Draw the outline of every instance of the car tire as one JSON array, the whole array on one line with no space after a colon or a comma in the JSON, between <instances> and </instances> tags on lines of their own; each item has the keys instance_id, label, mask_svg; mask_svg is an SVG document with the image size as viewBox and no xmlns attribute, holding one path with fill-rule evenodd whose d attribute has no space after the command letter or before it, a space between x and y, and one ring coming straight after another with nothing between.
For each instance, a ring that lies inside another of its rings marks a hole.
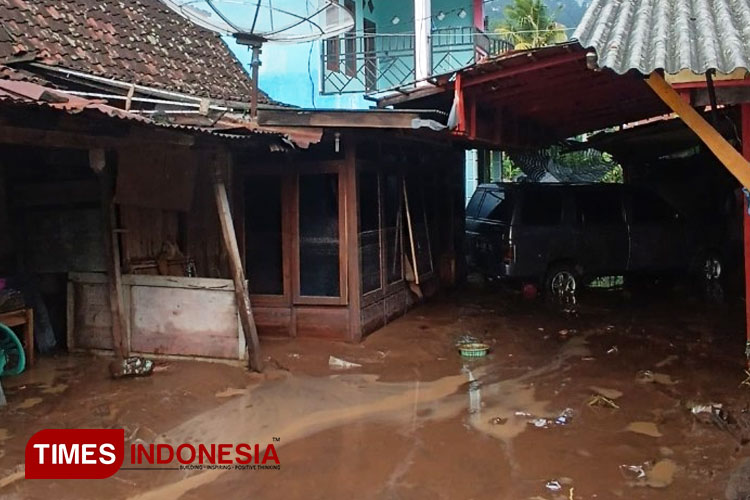
<instances>
[{"instance_id":1,"label":"car tire","mask_svg":"<svg viewBox=\"0 0 750 500\"><path fill-rule=\"evenodd\" d=\"M577 302L577 296L578 290L581 285L581 278L574 265L567 263L561 263L550 266L545 278L544 287L544 294L548 301L561 307L567 308L574 307Z\"/></svg>"},{"instance_id":2,"label":"car tire","mask_svg":"<svg viewBox=\"0 0 750 500\"><path fill-rule=\"evenodd\" d=\"M705 302L711 304L720 304L724 302L725 296L723 282L723 263L721 258L716 252L709 252L702 257L696 270L697 275L696 280L698 288L698 292Z\"/></svg>"}]
</instances>

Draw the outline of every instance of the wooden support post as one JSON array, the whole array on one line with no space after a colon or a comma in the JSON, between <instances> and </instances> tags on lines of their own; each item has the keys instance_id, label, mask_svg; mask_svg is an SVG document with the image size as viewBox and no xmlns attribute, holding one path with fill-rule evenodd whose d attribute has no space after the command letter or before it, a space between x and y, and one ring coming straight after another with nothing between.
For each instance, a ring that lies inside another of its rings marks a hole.
<instances>
[{"instance_id":1,"label":"wooden support post","mask_svg":"<svg viewBox=\"0 0 750 500\"><path fill-rule=\"evenodd\" d=\"M230 269L235 289L235 294L240 320L249 353L249 360L250 368L258 372L262 372L262 361L257 330L252 311L248 289L242 264L224 179L225 172L230 166L230 159L228 153L223 152L218 159L214 175L214 190L217 207L224 245L228 255Z\"/></svg>"},{"instance_id":2,"label":"wooden support post","mask_svg":"<svg viewBox=\"0 0 750 500\"><path fill-rule=\"evenodd\" d=\"M663 78L660 74L654 72L645 81L667 106L674 111L689 128L700 138L719 160L744 187L750 188L750 162L746 159L688 103L683 100L680 96Z\"/></svg>"},{"instance_id":3,"label":"wooden support post","mask_svg":"<svg viewBox=\"0 0 750 500\"><path fill-rule=\"evenodd\" d=\"M349 340L356 343L362 339L361 312L361 297L362 293L360 261L359 256L361 251L359 237L359 208L358 175L356 157L356 143L353 137L345 136L344 145L345 158L340 177L345 183L345 203L346 243L344 251L348 254L346 263L348 267L347 273L348 283L347 289L348 297L349 323Z\"/></svg>"},{"instance_id":4,"label":"wooden support post","mask_svg":"<svg viewBox=\"0 0 750 500\"><path fill-rule=\"evenodd\" d=\"M91 150L90 155L90 166L95 172L99 173L101 189L102 213L105 238L104 244L109 290L109 297L112 320L112 330L113 350L119 361L129 356L128 333L128 324L125 312L122 283L119 241L114 200L115 172L112 163L105 160L105 152L101 150Z\"/></svg>"},{"instance_id":5,"label":"wooden support post","mask_svg":"<svg viewBox=\"0 0 750 500\"><path fill-rule=\"evenodd\" d=\"M748 198L745 194L743 197L743 228L745 288L746 331L746 349L745 351L748 369L750 369L750 219ZM750 103L741 104L741 120L742 148L743 156L750 161Z\"/></svg>"}]
</instances>

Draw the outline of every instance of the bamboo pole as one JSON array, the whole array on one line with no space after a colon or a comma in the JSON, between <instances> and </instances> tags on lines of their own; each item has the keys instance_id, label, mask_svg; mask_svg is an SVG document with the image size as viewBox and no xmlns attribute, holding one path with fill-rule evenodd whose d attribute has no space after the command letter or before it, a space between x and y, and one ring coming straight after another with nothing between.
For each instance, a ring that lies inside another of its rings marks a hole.
<instances>
[{"instance_id":1,"label":"bamboo pole","mask_svg":"<svg viewBox=\"0 0 750 500\"><path fill-rule=\"evenodd\" d=\"M416 252L414 235L408 199L408 196L406 184L406 179L403 179L403 188L404 202L407 224L407 229L409 234L413 268L415 279L415 284L419 286L419 275Z\"/></svg>"}]
</instances>

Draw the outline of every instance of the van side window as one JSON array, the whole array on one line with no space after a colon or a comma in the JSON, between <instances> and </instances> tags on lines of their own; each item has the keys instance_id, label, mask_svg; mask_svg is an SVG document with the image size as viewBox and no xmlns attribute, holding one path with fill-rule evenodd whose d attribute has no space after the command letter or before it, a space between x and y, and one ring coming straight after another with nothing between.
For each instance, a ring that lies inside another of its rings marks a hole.
<instances>
[{"instance_id":1,"label":"van side window","mask_svg":"<svg viewBox=\"0 0 750 500\"><path fill-rule=\"evenodd\" d=\"M534 191L530 190L525 193L523 200L521 218L523 224L531 226L550 226L559 224L562 219L562 193L556 190Z\"/></svg>"},{"instance_id":2,"label":"van side window","mask_svg":"<svg viewBox=\"0 0 750 500\"><path fill-rule=\"evenodd\" d=\"M576 195L577 211L577 222L589 225L614 225L624 223L623 216L621 198L619 192L599 191L581 192Z\"/></svg>"},{"instance_id":3,"label":"van side window","mask_svg":"<svg viewBox=\"0 0 750 500\"><path fill-rule=\"evenodd\" d=\"M480 204L485 192L484 190L476 190L472 196L466 208L466 216L473 217L477 217L478 212Z\"/></svg>"},{"instance_id":4,"label":"van side window","mask_svg":"<svg viewBox=\"0 0 750 500\"><path fill-rule=\"evenodd\" d=\"M510 223L513 209L513 202L510 192L495 190L487 191L479 212L478 218L487 219L500 222Z\"/></svg>"},{"instance_id":5,"label":"van side window","mask_svg":"<svg viewBox=\"0 0 750 500\"><path fill-rule=\"evenodd\" d=\"M654 194L643 192L635 192L632 196L632 211L633 223L638 224L656 224L668 222L674 220L676 212L668 203Z\"/></svg>"}]
</instances>

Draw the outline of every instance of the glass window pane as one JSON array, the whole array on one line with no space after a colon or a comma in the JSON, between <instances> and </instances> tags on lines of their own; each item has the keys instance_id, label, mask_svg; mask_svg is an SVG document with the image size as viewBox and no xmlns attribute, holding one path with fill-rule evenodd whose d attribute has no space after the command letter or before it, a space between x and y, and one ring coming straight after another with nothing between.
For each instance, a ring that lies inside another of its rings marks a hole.
<instances>
[{"instance_id":1,"label":"glass window pane","mask_svg":"<svg viewBox=\"0 0 750 500\"><path fill-rule=\"evenodd\" d=\"M466 215L469 217L478 217L478 213L480 204L483 196L485 192L484 190L477 190L472 196L466 208Z\"/></svg>"},{"instance_id":2,"label":"glass window pane","mask_svg":"<svg viewBox=\"0 0 750 500\"><path fill-rule=\"evenodd\" d=\"M378 174L373 172L361 172L359 176L358 190L359 198L359 229L360 259L362 294L381 288L380 243L380 214Z\"/></svg>"},{"instance_id":3,"label":"glass window pane","mask_svg":"<svg viewBox=\"0 0 750 500\"><path fill-rule=\"evenodd\" d=\"M246 258L247 275L251 293L278 295L283 294L282 235L282 199L281 178L274 176L258 176L247 179L245 186L245 208Z\"/></svg>"},{"instance_id":4,"label":"glass window pane","mask_svg":"<svg viewBox=\"0 0 750 500\"><path fill-rule=\"evenodd\" d=\"M511 222L513 207L513 201L509 192L492 190L487 192L480 210L478 217L495 221L507 223Z\"/></svg>"},{"instance_id":5,"label":"glass window pane","mask_svg":"<svg viewBox=\"0 0 750 500\"><path fill-rule=\"evenodd\" d=\"M384 239L387 269L386 273L387 283L391 284L399 281L403 278L402 269L403 262L402 258L404 218L402 200L402 182L397 174L386 174L384 178Z\"/></svg>"},{"instance_id":6,"label":"glass window pane","mask_svg":"<svg viewBox=\"0 0 750 500\"><path fill-rule=\"evenodd\" d=\"M338 174L328 173L326 174L303 175L299 176L299 219L300 295L307 296L340 297L339 276L339 219Z\"/></svg>"}]
</instances>

